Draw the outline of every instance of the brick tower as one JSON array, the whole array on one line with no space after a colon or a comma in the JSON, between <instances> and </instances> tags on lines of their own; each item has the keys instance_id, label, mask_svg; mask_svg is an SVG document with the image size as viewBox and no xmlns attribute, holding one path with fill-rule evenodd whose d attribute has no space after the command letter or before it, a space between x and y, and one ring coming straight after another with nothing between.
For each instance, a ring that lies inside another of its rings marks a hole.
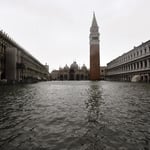
<instances>
[{"instance_id":1,"label":"brick tower","mask_svg":"<svg viewBox=\"0 0 150 150\"><path fill-rule=\"evenodd\" d=\"M92 27L91 25L90 32L90 80L99 80L100 78L100 63L99 48L99 27L98 27L95 15L95 12L93 15Z\"/></svg>"}]
</instances>

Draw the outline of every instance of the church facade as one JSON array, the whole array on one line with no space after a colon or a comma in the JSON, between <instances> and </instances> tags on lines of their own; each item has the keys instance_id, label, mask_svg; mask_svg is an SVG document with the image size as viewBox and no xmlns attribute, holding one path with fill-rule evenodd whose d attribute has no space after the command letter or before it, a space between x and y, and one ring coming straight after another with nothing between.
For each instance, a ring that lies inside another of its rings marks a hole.
<instances>
[{"instance_id":1,"label":"church facade","mask_svg":"<svg viewBox=\"0 0 150 150\"><path fill-rule=\"evenodd\" d=\"M61 68L58 69L60 70L53 70L51 73L51 80L88 80L89 78L89 71L85 65L84 65L81 67L74 61L70 66L69 68L67 64L65 67Z\"/></svg>"}]
</instances>

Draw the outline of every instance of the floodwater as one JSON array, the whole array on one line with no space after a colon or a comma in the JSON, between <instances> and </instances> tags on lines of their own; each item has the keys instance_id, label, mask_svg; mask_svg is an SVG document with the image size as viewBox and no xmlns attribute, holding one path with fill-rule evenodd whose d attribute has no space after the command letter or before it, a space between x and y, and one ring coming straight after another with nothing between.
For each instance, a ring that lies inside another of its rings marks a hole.
<instances>
[{"instance_id":1,"label":"floodwater","mask_svg":"<svg viewBox=\"0 0 150 150\"><path fill-rule=\"evenodd\" d=\"M84 81L55 81L51 82L42 82L34 84L20 85L10 85L0 86L0 150L150 150L150 84L136 83L114 82L102 81L98 82Z\"/></svg>"}]
</instances>

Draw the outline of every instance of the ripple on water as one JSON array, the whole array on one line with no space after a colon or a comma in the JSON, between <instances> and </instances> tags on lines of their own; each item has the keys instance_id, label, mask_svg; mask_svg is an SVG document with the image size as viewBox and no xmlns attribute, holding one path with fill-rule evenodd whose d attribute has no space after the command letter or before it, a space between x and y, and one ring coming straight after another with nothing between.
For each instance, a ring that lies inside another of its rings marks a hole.
<instances>
[{"instance_id":1,"label":"ripple on water","mask_svg":"<svg viewBox=\"0 0 150 150\"><path fill-rule=\"evenodd\" d=\"M43 82L35 84L26 85L4 86L0 86L0 150L24 150L28 149L37 150L67 150L114 150L146 150L150 149L150 91L150 85L148 84L127 83L117 82L108 82L104 81L98 82L92 82L88 81L82 82L65 82Z\"/></svg>"}]
</instances>

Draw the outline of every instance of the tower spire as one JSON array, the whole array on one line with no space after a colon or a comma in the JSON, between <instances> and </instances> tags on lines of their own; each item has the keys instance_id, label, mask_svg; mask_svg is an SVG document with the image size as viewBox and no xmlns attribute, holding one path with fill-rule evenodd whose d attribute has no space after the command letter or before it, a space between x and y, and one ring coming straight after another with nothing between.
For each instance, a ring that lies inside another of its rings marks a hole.
<instances>
[{"instance_id":1,"label":"tower spire","mask_svg":"<svg viewBox=\"0 0 150 150\"><path fill-rule=\"evenodd\" d=\"M93 16L92 27L96 27L95 26L97 27L98 26L97 23L95 15L95 12L93 12Z\"/></svg>"}]
</instances>

